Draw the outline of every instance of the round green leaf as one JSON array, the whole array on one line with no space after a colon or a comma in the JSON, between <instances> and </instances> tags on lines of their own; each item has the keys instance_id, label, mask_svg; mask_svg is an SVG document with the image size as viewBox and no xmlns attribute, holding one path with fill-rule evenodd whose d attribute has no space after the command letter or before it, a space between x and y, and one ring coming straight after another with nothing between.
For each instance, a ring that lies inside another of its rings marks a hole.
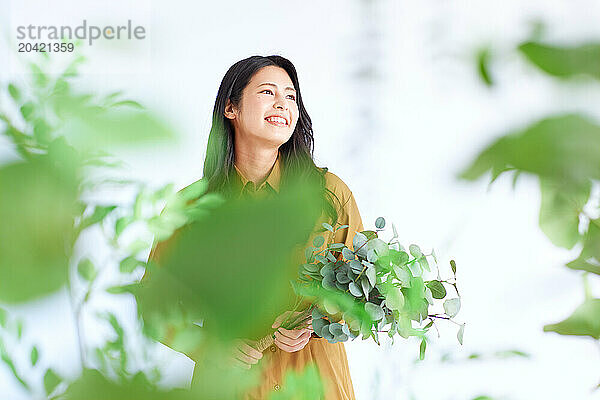
<instances>
[{"instance_id":1,"label":"round green leaf","mask_svg":"<svg viewBox=\"0 0 600 400\"><path fill-rule=\"evenodd\" d=\"M369 315L373 321L378 321L384 318L385 314L383 309L378 305L371 303L367 302L366 304L365 302L365 310Z\"/></svg>"},{"instance_id":2,"label":"round green leaf","mask_svg":"<svg viewBox=\"0 0 600 400\"><path fill-rule=\"evenodd\" d=\"M345 259L348 260L354 260L355 258L355 254L347 248L345 246L342 250L342 254Z\"/></svg>"},{"instance_id":3,"label":"round green leaf","mask_svg":"<svg viewBox=\"0 0 600 400\"><path fill-rule=\"evenodd\" d=\"M345 272L341 271L336 273L336 281L342 284L346 284L350 282L351 280Z\"/></svg>"},{"instance_id":4,"label":"round green leaf","mask_svg":"<svg viewBox=\"0 0 600 400\"><path fill-rule=\"evenodd\" d=\"M461 304L460 303L460 299L458 298L452 298L454 299L449 299L444 302L443 306L446 314L451 318L457 315L460 309Z\"/></svg>"},{"instance_id":5,"label":"round green leaf","mask_svg":"<svg viewBox=\"0 0 600 400\"><path fill-rule=\"evenodd\" d=\"M429 282L427 282L426 285L431 291L433 298L438 299L443 299L446 295L447 293L445 288L441 281L435 280Z\"/></svg>"},{"instance_id":6,"label":"round green leaf","mask_svg":"<svg viewBox=\"0 0 600 400\"><path fill-rule=\"evenodd\" d=\"M417 261L423 270L431 271L429 265L429 263L426 257L425 256L421 256Z\"/></svg>"},{"instance_id":7,"label":"round green leaf","mask_svg":"<svg viewBox=\"0 0 600 400\"><path fill-rule=\"evenodd\" d=\"M366 269L365 273L371 286L374 287L376 283L376 271L374 267L375 266L370 266Z\"/></svg>"},{"instance_id":8,"label":"round green leaf","mask_svg":"<svg viewBox=\"0 0 600 400\"><path fill-rule=\"evenodd\" d=\"M316 307L312 309L312 316L313 320L316 320L324 317L323 313Z\"/></svg>"},{"instance_id":9,"label":"round green leaf","mask_svg":"<svg viewBox=\"0 0 600 400\"><path fill-rule=\"evenodd\" d=\"M336 322L329 325L329 331L335 336L339 336L343 334L343 331L342 324Z\"/></svg>"},{"instance_id":10,"label":"round green leaf","mask_svg":"<svg viewBox=\"0 0 600 400\"><path fill-rule=\"evenodd\" d=\"M452 269L454 276L456 273L456 264L455 260L450 260L451 269Z\"/></svg>"},{"instance_id":11,"label":"round green leaf","mask_svg":"<svg viewBox=\"0 0 600 400\"><path fill-rule=\"evenodd\" d=\"M385 225L385 219L382 217L378 217L375 222L375 225L377 229L383 229Z\"/></svg>"},{"instance_id":12,"label":"round green leaf","mask_svg":"<svg viewBox=\"0 0 600 400\"><path fill-rule=\"evenodd\" d=\"M412 256L416 258L420 257L422 254L421 250L418 245L412 244L409 247L409 251Z\"/></svg>"},{"instance_id":13,"label":"round green leaf","mask_svg":"<svg viewBox=\"0 0 600 400\"><path fill-rule=\"evenodd\" d=\"M349 290L352 295L356 297L361 297L363 294L361 290L357 284L353 281L349 283Z\"/></svg>"},{"instance_id":14,"label":"round green leaf","mask_svg":"<svg viewBox=\"0 0 600 400\"><path fill-rule=\"evenodd\" d=\"M328 323L325 319L321 318L317 319L313 319L312 324L314 332L321 336L321 334L320 334L324 327L328 325Z\"/></svg>"},{"instance_id":15,"label":"round green leaf","mask_svg":"<svg viewBox=\"0 0 600 400\"><path fill-rule=\"evenodd\" d=\"M313 243L314 247L320 248L320 247L324 244L325 240L321 235L318 236L317 236L313 239Z\"/></svg>"},{"instance_id":16,"label":"round green leaf","mask_svg":"<svg viewBox=\"0 0 600 400\"><path fill-rule=\"evenodd\" d=\"M362 271L364 267L362 263L360 261L356 260L350 260L348 264L353 273L359 274Z\"/></svg>"},{"instance_id":17,"label":"round green leaf","mask_svg":"<svg viewBox=\"0 0 600 400\"><path fill-rule=\"evenodd\" d=\"M353 239L353 245L355 253L359 248L360 248L367 243L368 239L367 238L364 234L359 232L360 233L356 233Z\"/></svg>"},{"instance_id":18,"label":"round green leaf","mask_svg":"<svg viewBox=\"0 0 600 400\"><path fill-rule=\"evenodd\" d=\"M388 290L385 296L386 300L385 300L387 307L393 310L401 310L404 305L404 297L400 289L392 285Z\"/></svg>"}]
</instances>

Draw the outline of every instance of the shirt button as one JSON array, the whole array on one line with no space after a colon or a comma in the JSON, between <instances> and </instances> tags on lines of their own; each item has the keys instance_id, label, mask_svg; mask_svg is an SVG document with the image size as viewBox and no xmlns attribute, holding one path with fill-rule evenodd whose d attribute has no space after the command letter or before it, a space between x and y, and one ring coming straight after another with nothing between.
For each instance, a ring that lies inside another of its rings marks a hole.
<instances>
[{"instance_id":1,"label":"shirt button","mask_svg":"<svg viewBox=\"0 0 600 400\"><path fill-rule=\"evenodd\" d=\"M273 344L270 348L271 352L276 352L276 346L274 345Z\"/></svg>"},{"instance_id":2,"label":"shirt button","mask_svg":"<svg viewBox=\"0 0 600 400\"><path fill-rule=\"evenodd\" d=\"M281 387L277 384L274 385L274 390L278 391L280 388Z\"/></svg>"}]
</instances>

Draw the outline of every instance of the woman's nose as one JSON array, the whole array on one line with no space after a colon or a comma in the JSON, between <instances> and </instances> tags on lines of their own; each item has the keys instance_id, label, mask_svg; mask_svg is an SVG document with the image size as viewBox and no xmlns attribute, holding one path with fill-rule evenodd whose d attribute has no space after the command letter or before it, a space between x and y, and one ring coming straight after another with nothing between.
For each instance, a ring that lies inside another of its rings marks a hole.
<instances>
[{"instance_id":1,"label":"woman's nose","mask_svg":"<svg viewBox=\"0 0 600 400\"><path fill-rule=\"evenodd\" d=\"M288 108L287 105L286 101L280 97L276 97L275 100L274 107L277 108L278 108L283 110Z\"/></svg>"}]
</instances>

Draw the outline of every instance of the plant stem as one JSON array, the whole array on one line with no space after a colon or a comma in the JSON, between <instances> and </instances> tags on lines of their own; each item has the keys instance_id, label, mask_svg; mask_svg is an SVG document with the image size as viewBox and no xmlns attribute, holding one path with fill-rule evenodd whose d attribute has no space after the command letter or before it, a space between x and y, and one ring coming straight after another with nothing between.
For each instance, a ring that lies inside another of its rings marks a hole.
<instances>
[{"instance_id":1,"label":"plant stem","mask_svg":"<svg viewBox=\"0 0 600 400\"><path fill-rule=\"evenodd\" d=\"M76 305L73 293L72 283L69 270L67 274L67 286L70 302L71 307L73 311L74 315L77 340L78 338L79 355L81 367L82 371L85 367L85 354L81 325L81 305Z\"/></svg>"}]
</instances>

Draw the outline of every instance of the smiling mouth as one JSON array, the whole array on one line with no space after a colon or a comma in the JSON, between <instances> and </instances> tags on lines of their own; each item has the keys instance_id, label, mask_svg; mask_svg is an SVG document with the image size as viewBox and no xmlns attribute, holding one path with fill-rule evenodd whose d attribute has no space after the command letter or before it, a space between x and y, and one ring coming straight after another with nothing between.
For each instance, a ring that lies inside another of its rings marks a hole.
<instances>
[{"instance_id":1,"label":"smiling mouth","mask_svg":"<svg viewBox=\"0 0 600 400\"><path fill-rule=\"evenodd\" d=\"M265 118L266 121L275 126L282 127L284 127L288 125L286 120L284 118L280 117L269 117Z\"/></svg>"}]
</instances>

